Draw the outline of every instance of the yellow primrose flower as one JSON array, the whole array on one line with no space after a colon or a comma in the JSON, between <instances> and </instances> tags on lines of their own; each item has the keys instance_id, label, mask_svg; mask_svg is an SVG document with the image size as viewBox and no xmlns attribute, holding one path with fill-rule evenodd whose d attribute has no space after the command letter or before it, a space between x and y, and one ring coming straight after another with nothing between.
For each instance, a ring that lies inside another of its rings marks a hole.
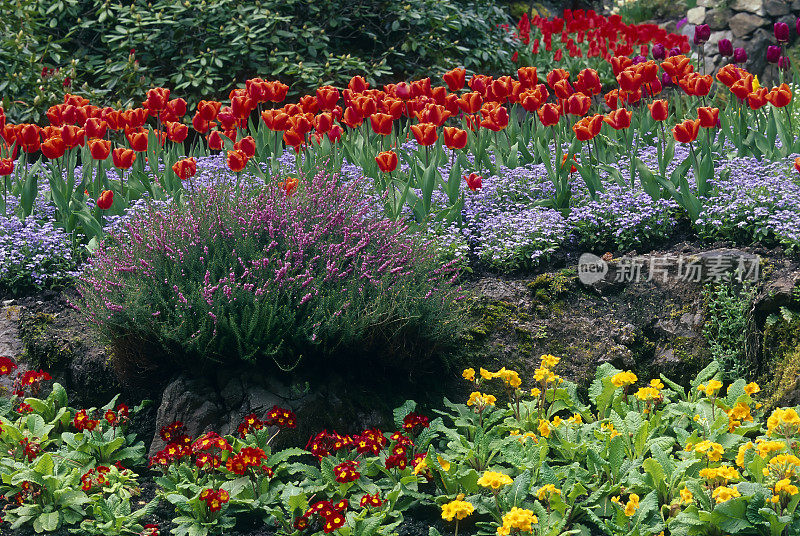
<instances>
[{"instance_id":1,"label":"yellow primrose flower","mask_svg":"<svg viewBox=\"0 0 800 536\"><path fill-rule=\"evenodd\" d=\"M772 435L777 432L780 435L794 435L800 428L800 417L794 409L790 408L776 408L767 420L768 435Z\"/></svg>"},{"instance_id":2,"label":"yellow primrose flower","mask_svg":"<svg viewBox=\"0 0 800 536\"><path fill-rule=\"evenodd\" d=\"M428 471L428 467L427 462L425 458L420 458L417 462L413 470L413 475L417 475L422 472Z\"/></svg>"},{"instance_id":3,"label":"yellow primrose flower","mask_svg":"<svg viewBox=\"0 0 800 536\"><path fill-rule=\"evenodd\" d=\"M470 381L474 381L475 379L475 370L472 368L466 368L462 373L462 377L467 380Z\"/></svg>"},{"instance_id":4,"label":"yellow primrose flower","mask_svg":"<svg viewBox=\"0 0 800 536\"><path fill-rule=\"evenodd\" d=\"M745 393L751 396L755 394L760 392L760 387L757 383L753 382L747 384L744 388Z\"/></svg>"},{"instance_id":5,"label":"yellow primrose flower","mask_svg":"<svg viewBox=\"0 0 800 536\"><path fill-rule=\"evenodd\" d=\"M481 409L486 406L494 406L496 403L496 398L492 395L481 393L476 391L471 393L467 403L468 407L474 405Z\"/></svg>"},{"instance_id":6,"label":"yellow primrose flower","mask_svg":"<svg viewBox=\"0 0 800 536\"><path fill-rule=\"evenodd\" d=\"M540 396L541 392L540 389L536 388L532 388L531 391L531 396L536 397Z\"/></svg>"},{"instance_id":7,"label":"yellow primrose flower","mask_svg":"<svg viewBox=\"0 0 800 536\"><path fill-rule=\"evenodd\" d=\"M499 377L508 385L513 388L518 388L521 384L521 380L517 372L512 370L506 370L504 366L501 370L494 374L495 378Z\"/></svg>"},{"instance_id":8,"label":"yellow primrose flower","mask_svg":"<svg viewBox=\"0 0 800 536\"><path fill-rule=\"evenodd\" d=\"M782 492L784 492L789 495L796 495L799 491L797 486L791 484L791 481L787 478L778 481L775 485L774 492L776 495Z\"/></svg>"},{"instance_id":9,"label":"yellow primrose flower","mask_svg":"<svg viewBox=\"0 0 800 536\"><path fill-rule=\"evenodd\" d=\"M626 503L624 512L627 517L630 517L634 515L636 510L639 506L640 499L637 494L631 494L627 503Z\"/></svg>"},{"instance_id":10,"label":"yellow primrose flower","mask_svg":"<svg viewBox=\"0 0 800 536\"><path fill-rule=\"evenodd\" d=\"M756 440L756 450L759 456L766 459L772 452L778 452L783 450L786 446L785 442L781 441L765 441L760 438Z\"/></svg>"},{"instance_id":11,"label":"yellow primrose flower","mask_svg":"<svg viewBox=\"0 0 800 536\"><path fill-rule=\"evenodd\" d=\"M712 396L718 391L722 388L723 384L716 380L711 380L705 388L705 392L708 397Z\"/></svg>"},{"instance_id":12,"label":"yellow primrose flower","mask_svg":"<svg viewBox=\"0 0 800 536\"><path fill-rule=\"evenodd\" d=\"M725 502L733 498L741 496L737 488L730 487L724 486L720 486L713 491L712 496L715 500L717 504Z\"/></svg>"},{"instance_id":13,"label":"yellow primrose flower","mask_svg":"<svg viewBox=\"0 0 800 536\"><path fill-rule=\"evenodd\" d=\"M614 427L613 423L602 423L601 426L601 430L611 431L611 435L610 438L612 439L617 436L621 435Z\"/></svg>"},{"instance_id":14,"label":"yellow primrose flower","mask_svg":"<svg viewBox=\"0 0 800 536\"><path fill-rule=\"evenodd\" d=\"M680 494L682 502L689 504L693 499L693 495L690 490L684 486L680 491Z\"/></svg>"},{"instance_id":15,"label":"yellow primrose flower","mask_svg":"<svg viewBox=\"0 0 800 536\"><path fill-rule=\"evenodd\" d=\"M569 423L572 424L582 424L582 417L580 414L576 413L566 421Z\"/></svg>"},{"instance_id":16,"label":"yellow primrose flower","mask_svg":"<svg viewBox=\"0 0 800 536\"><path fill-rule=\"evenodd\" d=\"M621 505L621 500L619 496L615 496L611 498L611 502L616 504Z\"/></svg>"},{"instance_id":17,"label":"yellow primrose flower","mask_svg":"<svg viewBox=\"0 0 800 536\"><path fill-rule=\"evenodd\" d=\"M638 379L634 373L630 371L621 372L614 375L611 380L613 385L617 387L629 386L635 383Z\"/></svg>"},{"instance_id":18,"label":"yellow primrose flower","mask_svg":"<svg viewBox=\"0 0 800 536\"><path fill-rule=\"evenodd\" d=\"M724 453L724 448L720 444L705 440L694 445L694 451L702 454L706 454L711 462L719 461Z\"/></svg>"},{"instance_id":19,"label":"yellow primrose flower","mask_svg":"<svg viewBox=\"0 0 800 536\"><path fill-rule=\"evenodd\" d=\"M494 489L498 489L503 486L512 484L513 480L509 476L502 473L491 471L486 471L478 480L477 482L480 486Z\"/></svg>"},{"instance_id":20,"label":"yellow primrose flower","mask_svg":"<svg viewBox=\"0 0 800 536\"><path fill-rule=\"evenodd\" d=\"M517 529L524 532L532 532L532 524L538 524L538 519L531 510L523 509L514 506L511 510L502 517L502 525L497 530L498 536L505 536L510 534L512 529Z\"/></svg>"},{"instance_id":21,"label":"yellow primrose flower","mask_svg":"<svg viewBox=\"0 0 800 536\"><path fill-rule=\"evenodd\" d=\"M770 499L771 502L775 504L779 503L780 501L780 497L777 495L773 495Z\"/></svg>"},{"instance_id":22,"label":"yellow primrose flower","mask_svg":"<svg viewBox=\"0 0 800 536\"><path fill-rule=\"evenodd\" d=\"M480 368L480 376L485 379L488 380L493 378L494 376L492 373L483 368Z\"/></svg>"},{"instance_id":23,"label":"yellow primrose flower","mask_svg":"<svg viewBox=\"0 0 800 536\"><path fill-rule=\"evenodd\" d=\"M643 401L647 401L656 399L660 397L660 393L657 389L650 387L643 387L639 388L635 395L639 400Z\"/></svg>"},{"instance_id":24,"label":"yellow primrose flower","mask_svg":"<svg viewBox=\"0 0 800 536\"><path fill-rule=\"evenodd\" d=\"M539 419L538 430L541 436L548 438L551 433L551 429L547 420L543 419Z\"/></svg>"},{"instance_id":25,"label":"yellow primrose flower","mask_svg":"<svg viewBox=\"0 0 800 536\"><path fill-rule=\"evenodd\" d=\"M548 484L539 489L537 493L537 497L540 501L544 501L546 497L547 498L555 494L561 496L561 490L557 488L552 484Z\"/></svg>"},{"instance_id":26,"label":"yellow primrose flower","mask_svg":"<svg viewBox=\"0 0 800 536\"><path fill-rule=\"evenodd\" d=\"M555 427L559 427L562 422L562 421L561 417L556 415L553 419L552 421L552 425Z\"/></svg>"},{"instance_id":27,"label":"yellow primrose flower","mask_svg":"<svg viewBox=\"0 0 800 536\"><path fill-rule=\"evenodd\" d=\"M711 481L717 480L726 481L724 482L741 478L739 473L734 467L724 465L714 468L705 468L699 471L700 478L701 477Z\"/></svg>"},{"instance_id":28,"label":"yellow primrose flower","mask_svg":"<svg viewBox=\"0 0 800 536\"><path fill-rule=\"evenodd\" d=\"M650 387L655 388L653 389L663 390L665 387L663 383L662 383L660 379L652 379L649 383Z\"/></svg>"},{"instance_id":29,"label":"yellow primrose flower","mask_svg":"<svg viewBox=\"0 0 800 536\"><path fill-rule=\"evenodd\" d=\"M452 521L454 518L460 520L465 518L474 512L474 506L470 503L461 499L465 498L463 494L459 494L456 500L447 503L442 506L442 518L447 521Z\"/></svg>"},{"instance_id":30,"label":"yellow primrose flower","mask_svg":"<svg viewBox=\"0 0 800 536\"><path fill-rule=\"evenodd\" d=\"M560 358L549 354L541 355L541 366L543 367L552 369L560 362Z\"/></svg>"}]
</instances>

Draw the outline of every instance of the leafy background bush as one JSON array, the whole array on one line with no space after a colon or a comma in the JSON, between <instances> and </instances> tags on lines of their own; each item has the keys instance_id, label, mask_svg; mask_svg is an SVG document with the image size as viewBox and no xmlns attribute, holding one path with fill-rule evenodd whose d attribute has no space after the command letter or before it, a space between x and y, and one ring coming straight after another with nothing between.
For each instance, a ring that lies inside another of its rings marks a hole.
<instances>
[{"instance_id":1,"label":"leafy background bush","mask_svg":"<svg viewBox=\"0 0 800 536\"><path fill-rule=\"evenodd\" d=\"M131 2L90 0L60 0L54 3L37 0L0 0L5 12L16 13L16 22L2 30L4 66L12 81L0 90L25 104L5 108L13 121L35 119L61 97L46 90L35 103L34 76L44 66L55 68L69 66L81 93L107 105L128 105L143 100L144 87L167 86L192 104L203 98L222 97L238 83L255 76L278 79L290 85L295 95L326 84L342 86L356 73L365 76L372 84L418 76L438 75L458 64L490 74L511 69L511 34L497 25L512 24L510 16L493 1L466 0L346 1L308 2L300 0L221 0L193 2L135 0ZM22 46L16 42L19 30L23 30Z\"/></svg>"},{"instance_id":2,"label":"leafy background bush","mask_svg":"<svg viewBox=\"0 0 800 536\"><path fill-rule=\"evenodd\" d=\"M357 183L341 187L321 175L288 198L280 187L241 192L222 187L201 191L190 203L160 207L153 205L133 216L127 229L107 240L93 257L80 286L89 319L117 349L118 360L125 349L149 346L168 351L174 365L201 372L216 363L234 364L242 359L252 362L274 360L283 370L310 363L332 367L380 363L388 369L405 369L420 365L415 359L446 355L457 342L461 328L459 290L451 284L458 271L437 261L435 251L406 232L403 224L379 218ZM441 366L441 361L426 360L430 366ZM321 363L314 357L329 358Z\"/></svg>"}]
</instances>

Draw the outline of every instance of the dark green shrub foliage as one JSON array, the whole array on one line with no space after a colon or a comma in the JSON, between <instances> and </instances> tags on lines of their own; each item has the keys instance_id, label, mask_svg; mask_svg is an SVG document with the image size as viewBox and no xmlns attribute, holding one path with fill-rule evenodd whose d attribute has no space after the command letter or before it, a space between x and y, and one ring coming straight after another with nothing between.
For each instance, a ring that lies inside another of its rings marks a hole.
<instances>
[{"instance_id":1,"label":"dark green shrub foliage","mask_svg":"<svg viewBox=\"0 0 800 536\"><path fill-rule=\"evenodd\" d=\"M48 41L61 41L63 53L50 48L45 57L57 67L74 60L81 93L99 104L119 105L136 104L143 99L145 87L166 86L187 100L191 106L201 99L222 98L238 83L255 76L281 80L292 87L290 98L327 84L343 87L353 75L360 74L373 84L413 77L437 76L458 65L490 74L512 70L510 33L498 26L511 23L508 15L491 0L408 0L404 1L336 0L313 2L302 0L202 0L189 2L174 0L58 0L57 4L42 0L21 0L28 7L25 34L29 49L38 53L46 49ZM10 41L16 36L4 31L3 37ZM0 0L1 6L11 0Z\"/></svg>"},{"instance_id":2,"label":"dark green shrub foliage","mask_svg":"<svg viewBox=\"0 0 800 536\"><path fill-rule=\"evenodd\" d=\"M341 186L321 175L289 197L277 186L243 193L224 186L201 191L187 204L150 207L132 216L125 230L105 242L92 258L79 288L84 299L84 312L112 344L119 343L164 348L176 366L200 368L213 362L257 361L272 358L284 369L334 355L349 361L380 359L369 366L412 367L431 355L442 355L457 342L462 325L459 310L460 290L451 284L458 273L451 264L436 263L434 251L408 234L402 224L379 218L357 184ZM336 367L343 363L330 362L326 365Z\"/></svg>"}]
</instances>

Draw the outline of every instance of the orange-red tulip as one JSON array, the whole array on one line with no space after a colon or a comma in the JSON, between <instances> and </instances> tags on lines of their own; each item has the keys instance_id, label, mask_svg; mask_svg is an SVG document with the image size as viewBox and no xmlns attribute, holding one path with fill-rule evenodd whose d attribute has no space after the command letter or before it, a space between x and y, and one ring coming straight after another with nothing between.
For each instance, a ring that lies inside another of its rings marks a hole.
<instances>
[{"instance_id":1,"label":"orange-red tulip","mask_svg":"<svg viewBox=\"0 0 800 536\"><path fill-rule=\"evenodd\" d=\"M107 124L104 120L97 118L89 118L86 122L84 127L86 134L88 138L102 138L105 136L107 129Z\"/></svg>"},{"instance_id":2,"label":"orange-red tulip","mask_svg":"<svg viewBox=\"0 0 800 536\"><path fill-rule=\"evenodd\" d=\"M65 144L62 138L59 136L57 137L52 137L45 140L41 145L42 154L49 159L57 159L64 155L66 148Z\"/></svg>"},{"instance_id":3,"label":"orange-red tulip","mask_svg":"<svg viewBox=\"0 0 800 536\"><path fill-rule=\"evenodd\" d=\"M656 100L649 104L648 105L652 118L656 121L663 121L667 119L668 115L668 102L663 99L659 99L661 100Z\"/></svg>"},{"instance_id":4,"label":"orange-red tulip","mask_svg":"<svg viewBox=\"0 0 800 536\"><path fill-rule=\"evenodd\" d=\"M565 102L566 104L565 109L568 114L579 116L583 116L587 114L591 106L591 98L582 93L575 93L568 98Z\"/></svg>"},{"instance_id":5,"label":"orange-red tulip","mask_svg":"<svg viewBox=\"0 0 800 536\"><path fill-rule=\"evenodd\" d=\"M188 134L188 127L182 123L176 122L171 122L166 125L167 127L167 136L169 140L175 143L181 143L187 138Z\"/></svg>"},{"instance_id":6,"label":"orange-red tulip","mask_svg":"<svg viewBox=\"0 0 800 536\"><path fill-rule=\"evenodd\" d=\"M65 125L62 129L61 136L67 148L69 149L79 146L77 145L83 146L85 143L85 130L73 125Z\"/></svg>"},{"instance_id":7,"label":"orange-red tulip","mask_svg":"<svg viewBox=\"0 0 800 536\"><path fill-rule=\"evenodd\" d=\"M794 166L796 170L800 173L800 157L796 157L794 161ZM0 175L2 175L2 169L0 169Z\"/></svg>"},{"instance_id":8,"label":"orange-red tulip","mask_svg":"<svg viewBox=\"0 0 800 536\"><path fill-rule=\"evenodd\" d=\"M419 123L411 126L411 129L418 144L424 146L429 146L435 143L438 138L437 130L435 125L431 123Z\"/></svg>"},{"instance_id":9,"label":"orange-red tulip","mask_svg":"<svg viewBox=\"0 0 800 536\"><path fill-rule=\"evenodd\" d=\"M378 165L382 172L389 173L393 171L397 168L398 162L398 158L396 153L392 151L385 151L379 153L375 158Z\"/></svg>"},{"instance_id":10,"label":"orange-red tulip","mask_svg":"<svg viewBox=\"0 0 800 536\"><path fill-rule=\"evenodd\" d=\"M464 113L471 114L476 113L481 107L483 103L483 99L480 93L476 92L472 92L462 95L457 101L458 106Z\"/></svg>"},{"instance_id":11,"label":"orange-red tulip","mask_svg":"<svg viewBox=\"0 0 800 536\"><path fill-rule=\"evenodd\" d=\"M681 143L689 143L693 141L697 138L699 132L700 124L700 120L690 120L688 119L683 122L676 125L672 130L675 140Z\"/></svg>"},{"instance_id":12,"label":"orange-red tulip","mask_svg":"<svg viewBox=\"0 0 800 536\"><path fill-rule=\"evenodd\" d=\"M217 117L217 115L222 105L221 102L215 101L209 101L201 100L197 106L197 112L201 117L207 121L214 121Z\"/></svg>"},{"instance_id":13,"label":"orange-red tulip","mask_svg":"<svg viewBox=\"0 0 800 536\"><path fill-rule=\"evenodd\" d=\"M179 178L183 181L188 179L196 174L196 161L194 157L180 160L173 164L172 169Z\"/></svg>"},{"instance_id":14,"label":"orange-red tulip","mask_svg":"<svg viewBox=\"0 0 800 536\"><path fill-rule=\"evenodd\" d=\"M718 122L719 110L718 108L706 107L698 107L698 118L700 122L700 126L703 128L715 128Z\"/></svg>"},{"instance_id":15,"label":"orange-red tulip","mask_svg":"<svg viewBox=\"0 0 800 536\"><path fill-rule=\"evenodd\" d=\"M351 128L356 128L363 123L363 117L357 110L352 107L348 106L345 110L342 120L342 122Z\"/></svg>"},{"instance_id":16,"label":"orange-red tulip","mask_svg":"<svg viewBox=\"0 0 800 536\"><path fill-rule=\"evenodd\" d=\"M148 110L152 113L155 112L160 112L165 109L170 95L170 90L165 88L152 88L147 91L147 98L143 105Z\"/></svg>"},{"instance_id":17,"label":"orange-red tulip","mask_svg":"<svg viewBox=\"0 0 800 536\"><path fill-rule=\"evenodd\" d=\"M94 160L103 160L107 159L110 153L111 147L110 141L106 140L97 139L89 140L88 145L91 155Z\"/></svg>"},{"instance_id":18,"label":"orange-red tulip","mask_svg":"<svg viewBox=\"0 0 800 536\"><path fill-rule=\"evenodd\" d=\"M682 78L692 72L694 68L688 57L681 55L677 55L664 59L660 65L663 70L669 75L674 82L679 83Z\"/></svg>"},{"instance_id":19,"label":"orange-red tulip","mask_svg":"<svg viewBox=\"0 0 800 536\"><path fill-rule=\"evenodd\" d=\"M572 127L577 139L580 141L587 141L592 139L600 133L603 121L603 116L600 114L589 117L585 117L578 121Z\"/></svg>"},{"instance_id":20,"label":"orange-red tulip","mask_svg":"<svg viewBox=\"0 0 800 536\"><path fill-rule=\"evenodd\" d=\"M293 129L290 129L283 132L283 140L286 145L298 148L305 143L305 136L299 132Z\"/></svg>"},{"instance_id":21,"label":"orange-red tulip","mask_svg":"<svg viewBox=\"0 0 800 536\"><path fill-rule=\"evenodd\" d=\"M7 176L12 174L14 169L14 160L11 158L0 158L0 176Z\"/></svg>"},{"instance_id":22,"label":"orange-red tulip","mask_svg":"<svg viewBox=\"0 0 800 536\"><path fill-rule=\"evenodd\" d=\"M256 148L256 142L252 136L247 136L237 141L234 145L234 149L243 152L248 158L252 158L255 154Z\"/></svg>"},{"instance_id":23,"label":"orange-red tulip","mask_svg":"<svg viewBox=\"0 0 800 536\"><path fill-rule=\"evenodd\" d=\"M754 110L757 110L766 105L767 101L767 97L768 91L766 87L760 87L748 95L747 99L749 107Z\"/></svg>"},{"instance_id":24,"label":"orange-red tulip","mask_svg":"<svg viewBox=\"0 0 800 536\"><path fill-rule=\"evenodd\" d=\"M482 176L475 173L470 173L470 175L463 177L466 182L468 187L473 191L476 191L482 187Z\"/></svg>"},{"instance_id":25,"label":"orange-red tulip","mask_svg":"<svg viewBox=\"0 0 800 536\"><path fill-rule=\"evenodd\" d=\"M567 79L561 79L554 84L553 89L555 94L557 98L562 100L566 99L574 93L574 90Z\"/></svg>"},{"instance_id":26,"label":"orange-red tulip","mask_svg":"<svg viewBox=\"0 0 800 536\"><path fill-rule=\"evenodd\" d=\"M631 123L632 112L622 108L612 111L603 117L603 121L611 126L613 129L618 130L629 128Z\"/></svg>"},{"instance_id":27,"label":"orange-red tulip","mask_svg":"<svg viewBox=\"0 0 800 536\"><path fill-rule=\"evenodd\" d=\"M338 101L340 98L340 94L339 90L331 86L322 86L316 90L316 97L319 110L330 111L336 106Z\"/></svg>"},{"instance_id":28,"label":"orange-red tulip","mask_svg":"<svg viewBox=\"0 0 800 536\"><path fill-rule=\"evenodd\" d=\"M643 78L640 74L629 68L623 71L616 76L617 81L622 91L631 92L639 90L643 82Z\"/></svg>"},{"instance_id":29,"label":"orange-red tulip","mask_svg":"<svg viewBox=\"0 0 800 536\"><path fill-rule=\"evenodd\" d=\"M781 108L788 105L792 99L792 91L786 83L784 83L777 87L773 87L766 96L767 101L775 107L777 108Z\"/></svg>"},{"instance_id":30,"label":"orange-red tulip","mask_svg":"<svg viewBox=\"0 0 800 536\"><path fill-rule=\"evenodd\" d=\"M107 210L111 208L113 201L114 196L113 191L109 190L104 190L101 194L97 200L96 204L99 209L103 210Z\"/></svg>"},{"instance_id":31,"label":"orange-red tulip","mask_svg":"<svg viewBox=\"0 0 800 536\"><path fill-rule=\"evenodd\" d=\"M148 144L148 132L143 130L138 131L130 131L126 132L126 137L132 149L137 152L143 152L147 150Z\"/></svg>"},{"instance_id":32,"label":"orange-red tulip","mask_svg":"<svg viewBox=\"0 0 800 536\"><path fill-rule=\"evenodd\" d=\"M632 65L632 59L626 56L615 56L609 59L612 66L613 73L615 77L627 68Z\"/></svg>"},{"instance_id":33,"label":"orange-red tulip","mask_svg":"<svg viewBox=\"0 0 800 536\"><path fill-rule=\"evenodd\" d=\"M370 116L371 129L377 134L385 136L392 133L393 119L391 115L380 113L375 113Z\"/></svg>"},{"instance_id":34,"label":"orange-red tulip","mask_svg":"<svg viewBox=\"0 0 800 536\"><path fill-rule=\"evenodd\" d=\"M462 68L455 68L443 74L443 79L447 85L450 91L457 91L461 90L464 86L465 82L465 77L466 71Z\"/></svg>"},{"instance_id":35,"label":"orange-red tulip","mask_svg":"<svg viewBox=\"0 0 800 536\"><path fill-rule=\"evenodd\" d=\"M365 91L369 88L369 84L365 81L363 77L359 76L353 76L348 84L348 89L355 93L361 93Z\"/></svg>"},{"instance_id":36,"label":"orange-red tulip","mask_svg":"<svg viewBox=\"0 0 800 536\"><path fill-rule=\"evenodd\" d=\"M523 88L528 89L534 88L538 83L538 76L536 67L522 67L517 70L518 78Z\"/></svg>"},{"instance_id":37,"label":"orange-red tulip","mask_svg":"<svg viewBox=\"0 0 800 536\"><path fill-rule=\"evenodd\" d=\"M207 138L207 142L210 150L221 150L223 147L223 141L220 132L215 130L208 134Z\"/></svg>"},{"instance_id":38,"label":"orange-red tulip","mask_svg":"<svg viewBox=\"0 0 800 536\"><path fill-rule=\"evenodd\" d=\"M548 126L555 125L559 120L561 115L558 106L553 103L545 103L538 111L537 109L537 114L541 122L544 126Z\"/></svg>"},{"instance_id":39,"label":"orange-red tulip","mask_svg":"<svg viewBox=\"0 0 800 536\"><path fill-rule=\"evenodd\" d=\"M561 162L560 167L563 168L567 160L568 154L563 154ZM577 170L576 166L575 166L571 164L570 167L570 173L575 173ZM577 162L577 155L573 155L573 161Z\"/></svg>"},{"instance_id":40,"label":"orange-red tulip","mask_svg":"<svg viewBox=\"0 0 800 536\"><path fill-rule=\"evenodd\" d=\"M239 172L243 170L247 164L248 160L247 156L241 151L234 150L227 153L227 164L231 171L235 172Z\"/></svg>"},{"instance_id":41,"label":"orange-red tulip","mask_svg":"<svg viewBox=\"0 0 800 536\"><path fill-rule=\"evenodd\" d=\"M547 85L551 87L551 88L555 88L555 84L559 81L568 79L570 75L569 72L563 69L554 69L546 76Z\"/></svg>"},{"instance_id":42,"label":"orange-red tulip","mask_svg":"<svg viewBox=\"0 0 800 536\"><path fill-rule=\"evenodd\" d=\"M467 131L454 127L444 127L443 131L444 145L451 149L462 149L466 146L468 138Z\"/></svg>"},{"instance_id":43,"label":"orange-red tulip","mask_svg":"<svg viewBox=\"0 0 800 536\"><path fill-rule=\"evenodd\" d=\"M119 169L127 169L131 168L136 159L137 154L133 150L125 148L117 148L112 151L112 158L114 166Z\"/></svg>"}]
</instances>

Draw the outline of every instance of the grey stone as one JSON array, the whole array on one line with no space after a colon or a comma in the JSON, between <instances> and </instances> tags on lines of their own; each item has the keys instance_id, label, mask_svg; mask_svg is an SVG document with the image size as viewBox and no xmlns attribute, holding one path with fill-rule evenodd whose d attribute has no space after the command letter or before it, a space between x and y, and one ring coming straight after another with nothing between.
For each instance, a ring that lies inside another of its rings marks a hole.
<instances>
[{"instance_id":1,"label":"grey stone","mask_svg":"<svg viewBox=\"0 0 800 536\"><path fill-rule=\"evenodd\" d=\"M788 1L784 0L764 0L764 7L767 14L772 17L778 17L789 14L791 9L791 5Z\"/></svg>"},{"instance_id":2,"label":"grey stone","mask_svg":"<svg viewBox=\"0 0 800 536\"><path fill-rule=\"evenodd\" d=\"M791 7L792 11L796 13L800 12L800 0L794 0L791 5Z\"/></svg>"},{"instance_id":3,"label":"grey stone","mask_svg":"<svg viewBox=\"0 0 800 536\"><path fill-rule=\"evenodd\" d=\"M748 61L745 67L749 72L760 77L763 81L767 82L763 77L768 66L766 59L766 53L767 47L775 43L774 37L771 30L763 28L758 28L751 36L749 41L745 41L743 45L746 49L748 53Z\"/></svg>"},{"instance_id":4,"label":"grey stone","mask_svg":"<svg viewBox=\"0 0 800 536\"><path fill-rule=\"evenodd\" d=\"M743 37L753 32L757 29L767 24L768 20L762 17L749 13L741 12L731 17L729 24L731 30L734 36L739 37ZM751 50L748 50L748 54L750 54Z\"/></svg>"},{"instance_id":5,"label":"grey stone","mask_svg":"<svg viewBox=\"0 0 800 536\"><path fill-rule=\"evenodd\" d=\"M716 9L707 11L705 19L705 23L713 30L724 30L728 29L730 19L733 15L733 11L729 9Z\"/></svg>"},{"instance_id":6,"label":"grey stone","mask_svg":"<svg viewBox=\"0 0 800 536\"><path fill-rule=\"evenodd\" d=\"M708 10L712 10L718 7L722 2L719 0L698 0L696 4L697 6L701 6L710 9Z\"/></svg>"},{"instance_id":7,"label":"grey stone","mask_svg":"<svg viewBox=\"0 0 800 536\"><path fill-rule=\"evenodd\" d=\"M688 23L696 25L699 25L704 23L706 16L706 8L701 6L697 6L688 10L686 15Z\"/></svg>"},{"instance_id":8,"label":"grey stone","mask_svg":"<svg viewBox=\"0 0 800 536\"><path fill-rule=\"evenodd\" d=\"M725 39L732 40L733 36L732 32L728 30L712 32L706 47L712 47L708 50L718 50L718 44L720 40Z\"/></svg>"},{"instance_id":9,"label":"grey stone","mask_svg":"<svg viewBox=\"0 0 800 536\"><path fill-rule=\"evenodd\" d=\"M742 11L761 15L765 14L763 0L734 0L729 6L735 11Z\"/></svg>"}]
</instances>

